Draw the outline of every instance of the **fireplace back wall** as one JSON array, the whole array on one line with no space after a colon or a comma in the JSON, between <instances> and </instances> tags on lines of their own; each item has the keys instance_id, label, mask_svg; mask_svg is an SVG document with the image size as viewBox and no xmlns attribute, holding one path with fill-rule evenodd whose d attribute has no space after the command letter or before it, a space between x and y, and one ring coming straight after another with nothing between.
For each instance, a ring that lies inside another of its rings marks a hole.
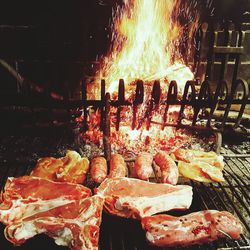
<instances>
[{"instance_id":1,"label":"fireplace back wall","mask_svg":"<svg viewBox=\"0 0 250 250\"><path fill-rule=\"evenodd\" d=\"M110 25L112 14L112 7L123 2L120 0L107 0L61 1L57 0L51 1L18 1L11 0L5 2L5 6L1 6L0 11L0 58L5 60L24 76L34 82L44 86L51 91L55 91L68 98L79 98L80 94L80 81L84 76L93 75L98 61L98 56L107 53L110 42ZM216 19L227 19L240 20L250 8L250 1L246 0L234 1L218 0L213 2L213 6L210 10L214 8L213 14ZM17 91L17 82L4 68L0 66L0 93L9 92ZM250 63L250 33L247 32L245 43L246 51L246 55L243 59L243 65L240 71L240 76L250 81L250 73L245 69ZM209 13L204 7L202 17L203 21L207 21L209 17ZM201 5L206 5L207 1L200 0Z\"/></svg>"}]
</instances>

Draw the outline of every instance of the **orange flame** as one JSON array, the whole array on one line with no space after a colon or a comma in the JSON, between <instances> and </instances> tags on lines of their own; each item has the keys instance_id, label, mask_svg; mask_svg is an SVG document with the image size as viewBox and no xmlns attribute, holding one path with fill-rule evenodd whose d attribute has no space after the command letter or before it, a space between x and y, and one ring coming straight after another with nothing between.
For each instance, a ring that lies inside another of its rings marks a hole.
<instances>
[{"instance_id":1,"label":"orange flame","mask_svg":"<svg viewBox=\"0 0 250 250\"><path fill-rule=\"evenodd\" d=\"M183 29L178 22L173 20L172 16L176 6L179 4L179 0L126 0L123 8L117 10L115 16L113 34L113 44L112 51L108 57L106 57L99 73L99 78L104 78L109 85L108 91L112 93L117 90L118 82L120 78L124 79L127 85L138 79L146 81L151 81L159 79L172 80L176 80L181 89L188 80L192 80L194 76L190 69L183 62L181 54L176 48L183 34Z\"/></svg>"}]
</instances>

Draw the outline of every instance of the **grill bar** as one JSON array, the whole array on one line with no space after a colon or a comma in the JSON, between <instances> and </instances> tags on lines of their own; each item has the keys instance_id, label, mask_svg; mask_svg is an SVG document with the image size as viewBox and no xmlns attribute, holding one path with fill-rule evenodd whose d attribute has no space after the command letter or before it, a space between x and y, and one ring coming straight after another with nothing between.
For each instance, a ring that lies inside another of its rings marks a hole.
<instances>
[{"instance_id":1,"label":"grill bar","mask_svg":"<svg viewBox=\"0 0 250 250\"><path fill-rule=\"evenodd\" d=\"M193 187L194 193L194 199L191 208L187 211L171 212L175 215L181 215L192 212L208 209L226 210L238 216L244 228L244 232L239 240L235 241L230 239L221 239L211 244L205 244L201 246L194 246L186 248L184 250L193 249L247 249L250 247L249 239L250 237L249 194L249 179L247 175L249 171L249 163L248 158L240 157L235 157L231 158L227 156L225 158L225 167L224 172L225 182L217 184L204 184L186 180L182 178L180 183L189 184ZM25 174L29 174L31 170L34 166L37 158L50 155L53 156L59 156L58 153L63 154L66 148L76 148L76 144L67 144L68 138L65 136L58 138L29 139L13 138L4 141L6 147L4 151L0 146L0 183L2 188L8 176L20 176ZM128 250L132 249L139 250L150 250L163 249L150 246L145 242L145 235L138 221L121 219L104 214L101 230L100 245L100 250L107 249L117 249ZM3 245L4 249L8 250L12 249L11 245L6 242L8 241L3 241ZM23 154L23 152L27 153L34 156L29 157ZM19 250L26 249L25 246L20 246ZM2 141L0 137L0 145L4 145ZM228 152L232 151L232 148L225 150ZM2 161L8 156L7 161ZM51 245L49 249L55 249ZM184 249L179 247L174 249ZM12 146L13 150L9 151Z\"/></svg>"}]
</instances>

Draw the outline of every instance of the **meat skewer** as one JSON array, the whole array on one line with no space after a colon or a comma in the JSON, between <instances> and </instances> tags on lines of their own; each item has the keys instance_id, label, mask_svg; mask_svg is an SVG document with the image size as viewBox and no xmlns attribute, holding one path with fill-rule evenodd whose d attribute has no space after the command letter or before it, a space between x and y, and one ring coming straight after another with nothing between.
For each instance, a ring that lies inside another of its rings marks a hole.
<instances>
[{"instance_id":1,"label":"meat skewer","mask_svg":"<svg viewBox=\"0 0 250 250\"><path fill-rule=\"evenodd\" d=\"M178 181L179 173L178 168L175 162L174 161L167 153L161 151L157 153L154 158L155 163L160 167L161 173L161 179L163 183L168 183L174 185L176 185Z\"/></svg>"}]
</instances>

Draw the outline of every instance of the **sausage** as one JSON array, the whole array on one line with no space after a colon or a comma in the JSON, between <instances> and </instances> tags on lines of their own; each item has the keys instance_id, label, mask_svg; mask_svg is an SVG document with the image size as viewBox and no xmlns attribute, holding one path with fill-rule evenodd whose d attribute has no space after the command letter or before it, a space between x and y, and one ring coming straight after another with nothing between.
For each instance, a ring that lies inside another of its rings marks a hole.
<instances>
[{"instance_id":1,"label":"sausage","mask_svg":"<svg viewBox=\"0 0 250 250\"><path fill-rule=\"evenodd\" d=\"M161 178L163 183L167 183L171 184L176 185L178 180L179 174L178 168L176 164L172 158L165 152L163 152L161 151L156 154L154 158L156 164L160 167L161 171Z\"/></svg>"},{"instance_id":2,"label":"sausage","mask_svg":"<svg viewBox=\"0 0 250 250\"><path fill-rule=\"evenodd\" d=\"M113 154L112 156L111 154L110 165L110 169L109 178L124 177L126 176L127 170L126 164L122 155L118 154Z\"/></svg>"},{"instance_id":3,"label":"sausage","mask_svg":"<svg viewBox=\"0 0 250 250\"><path fill-rule=\"evenodd\" d=\"M137 175L139 179L148 181L149 177L153 174L152 161L153 163L153 157L151 154L144 152L138 155L135 161L135 165L134 166L136 174Z\"/></svg>"},{"instance_id":4,"label":"sausage","mask_svg":"<svg viewBox=\"0 0 250 250\"><path fill-rule=\"evenodd\" d=\"M107 176L107 162L105 158L103 157L97 157L93 159L91 163L91 176L94 181L99 184L102 183Z\"/></svg>"}]
</instances>

